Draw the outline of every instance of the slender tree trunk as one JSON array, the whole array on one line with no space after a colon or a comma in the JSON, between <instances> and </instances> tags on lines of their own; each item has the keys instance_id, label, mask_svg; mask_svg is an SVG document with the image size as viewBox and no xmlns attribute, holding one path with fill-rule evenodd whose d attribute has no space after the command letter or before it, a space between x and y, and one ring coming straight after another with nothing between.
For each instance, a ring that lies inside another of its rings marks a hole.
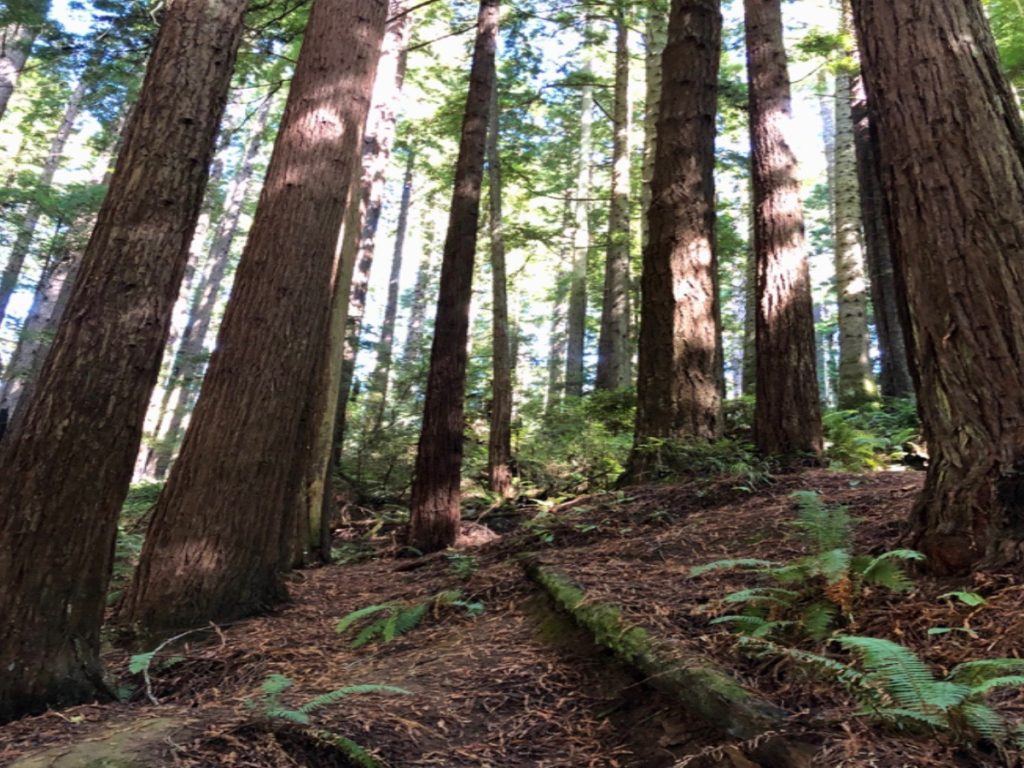
<instances>
[{"instance_id":1,"label":"slender tree trunk","mask_svg":"<svg viewBox=\"0 0 1024 768\"><path fill-rule=\"evenodd\" d=\"M0 27L0 120L4 116L10 99L16 87L18 79L27 59L37 32L33 26L20 23Z\"/></svg>"},{"instance_id":2,"label":"slender tree trunk","mask_svg":"<svg viewBox=\"0 0 1024 768\"><path fill-rule=\"evenodd\" d=\"M893 252L899 288L908 308L918 400L930 457L926 484L911 516L917 547L928 556L928 566L938 573L962 571L972 566L1020 560L1024 547L1024 481L1024 288L1024 127L980 2L976 0L927 0L910 5L879 0L854 0L853 9L861 42L863 74L877 118L883 185L892 213Z\"/></svg>"},{"instance_id":3,"label":"slender tree trunk","mask_svg":"<svg viewBox=\"0 0 1024 768\"><path fill-rule=\"evenodd\" d=\"M403 364L407 365L420 357L423 345L428 296L432 275L431 262L429 250L425 250L419 264L412 294L406 333L406 337L402 355ZM428 222L428 230L426 239L429 246L431 242ZM429 199L426 207L430 206Z\"/></svg>"},{"instance_id":4,"label":"slender tree trunk","mask_svg":"<svg viewBox=\"0 0 1024 768\"><path fill-rule=\"evenodd\" d=\"M841 66L835 77L835 169L834 203L836 290L838 301L839 349L840 356L837 398L839 409L857 408L877 397L877 388L871 368L867 310L867 287L863 249L860 234L860 206L853 121L851 103L851 74L847 68ZM842 0L842 32L853 34L848 0Z\"/></svg>"},{"instance_id":5,"label":"slender tree trunk","mask_svg":"<svg viewBox=\"0 0 1024 768\"><path fill-rule=\"evenodd\" d=\"M43 214L41 206L33 201L28 206L17 237L14 242L5 268L0 278L0 324L6 318L9 301L16 289L20 275L31 246L38 223ZM64 150L80 111L81 102L86 93L86 84L81 80L70 96L58 128L53 137L38 179L38 187L43 189L51 187L54 177L63 156Z\"/></svg>"},{"instance_id":6,"label":"slender tree trunk","mask_svg":"<svg viewBox=\"0 0 1024 768\"><path fill-rule=\"evenodd\" d=\"M630 278L629 273L630 251L630 151L629 142L630 120L629 95L629 30L625 16L625 9L620 1L615 10L616 47L613 119L613 149L611 183L611 205L609 213L609 241L607 249L601 324L599 337L596 388L608 390L628 387L632 380L630 338Z\"/></svg>"},{"instance_id":7,"label":"slender tree trunk","mask_svg":"<svg viewBox=\"0 0 1024 768\"><path fill-rule=\"evenodd\" d=\"M662 72L662 57L667 38L668 14L668 3L664 0L647 0L646 5L645 38L645 54L646 86L644 120L644 153L641 195L641 248L645 252L649 242L648 215L652 199L651 186L654 172L657 143L657 124L663 79Z\"/></svg>"},{"instance_id":8,"label":"slender tree trunk","mask_svg":"<svg viewBox=\"0 0 1024 768\"><path fill-rule=\"evenodd\" d=\"M587 310L587 267L590 246L589 203L591 184L592 124L594 104L591 67L589 53L585 51L584 71L580 75L585 79L581 89L580 146L576 190L573 258L569 297L565 383L567 396L582 397L584 380L585 331ZM591 29L591 22L589 17L585 23L584 46L588 46Z\"/></svg>"},{"instance_id":9,"label":"slender tree trunk","mask_svg":"<svg viewBox=\"0 0 1024 768\"><path fill-rule=\"evenodd\" d=\"M281 572L289 566L294 544L296 501L310 454L308 401L314 392L328 328L336 247L364 125L388 7L383 0L315 0L262 192L206 377L180 453L154 511L138 569L121 614L145 636L161 636L175 629L254 613L286 597Z\"/></svg>"},{"instance_id":10,"label":"slender tree trunk","mask_svg":"<svg viewBox=\"0 0 1024 768\"><path fill-rule=\"evenodd\" d=\"M747 46L757 280L755 441L759 450L767 454L821 456L823 442L815 358L814 322L801 201L796 159L787 138L791 128L792 113L780 0L745 0Z\"/></svg>"},{"instance_id":11,"label":"slender tree trunk","mask_svg":"<svg viewBox=\"0 0 1024 768\"><path fill-rule=\"evenodd\" d=\"M492 89L490 105L490 127L488 132L486 153L488 170L490 259L492 282L492 372L490 427L488 449L488 488L503 500L513 496L511 464L511 427L513 390L512 381L512 368L507 291L506 256L503 226L500 146L500 111L496 78Z\"/></svg>"},{"instance_id":12,"label":"slender tree trunk","mask_svg":"<svg viewBox=\"0 0 1024 768\"><path fill-rule=\"evenodd\" d=\"M389 380L393 358L394 334L398 311L400 280L412 195L414 162L415 154L410 148L408 154L388 285L388 292L378 348L376 365L372 378L372 390L378 399L377 412L374 421L375 429L379 429L383 421L388 393Z\"/></svg>"},{"instance_id":13,"label":"slender tree trunk","mask_svg":"<svg viewBox=\"0 0 1024 768\"><path fill-rule=\"evenodd\" d=\"M481 0L474 51L445 244L425 405L412 490L410 544L423 552L437 551L455 543L460 524L460 485L464 434L463 416L469 318L489 108L496 75L495 58L499 12L499 0Z\"/></svg>"},{"instance_id":14,"label":"slender tree trunk","mask_svg":"<svg viewBox=\"0 0 1024 768\"><path fill-rule=\"evenodd\" d=\"M744 311L743 338L742 385L742 395L752 397L756 394L756 317L757 313L756 294L756 255L754 251L753 222L751 215L751 229L748 248L745 254Z\"/></svg>"},{"instance_id":15,"label":"slender tree trunk","mask_svg":"<svg viewBox=\"0 0 1024 768\"><path fill-rule=\"evenodd\" d=\"M721 397L718 384L717 292L716 285L714 162L722 21L719 0L673 0L669 21L668 40L662 59L664 83L660 104L657 153L652 184L652 201L649 216L650 241L644 254L636 432L637 449L652 437L715 439L721 432ZM634 474L643 472L644 452L635 450L631 468Z\"/></svg>"},{"instance_id":16,"label":"slender tree trunk","mask_svg":"<svg viewBox=\"0 0 1024 768\"><path fill-rule=\"evenodd\" d=\"M241 33L245 0L176 0L168 4L118 163L54 341L22 420L0 447L0 476L14 479L0 484L0 610L0 631L0 721L45 707L85 701L102 691L99 634L113 554L118 513L130 481L149 395L156 380L173 304L184 270Z\"/></svg>"},{"instance_id":17,"label":"slender tree trunk","mask_svg":"<svg viewBox=\"0 0 1024 768\"><path fill-rule=\"evenodd\" d=\"M861 76L856 76L851 83L858 174L866 259L869 269L872 305L880 356L880 371L879 384L882 395L888 397L910 397L914 392L897 289L889 231L891 216L882 190L876 134Z\"/></svg>"}]
</instances>

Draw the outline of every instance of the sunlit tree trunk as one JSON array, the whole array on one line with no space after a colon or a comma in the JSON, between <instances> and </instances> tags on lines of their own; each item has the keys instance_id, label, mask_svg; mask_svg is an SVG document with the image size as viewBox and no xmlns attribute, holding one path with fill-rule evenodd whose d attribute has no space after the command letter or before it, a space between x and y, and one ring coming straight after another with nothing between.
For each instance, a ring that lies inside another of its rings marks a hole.
<instances>
[{"instance_id":1,"label":"sunlit tree trunk","mask_svg":"<svg viewBox=\"0 0 1024 768\"><path fill-rule=\"evenodd\" d=\"M651 201L651 183L653 178L657 140L657 126L659 103L663 81L662 70L662 54L667 40L668 8L668 0L646 0L645 32L644 30L646 83L644 118L644 154L641 193L641 248L646 251L649 240L648 217Z\"/></svg>"},{"instance_id":2,"label":"sunlit tree trunk","mask_svg":"<svg viewBox=\"0 0 1024 768\"><path fill-rule=\"evenodd\" d=\"M499 11L499 0L481 0L469 87L463 119L461 137L442 266L427 391L411 496L411 521L409 543L422 552L437 551L455 543L460 523L460 487L464 434L463 414L470 304L490 101L495 79L495 56Z\"/></svg>"},{"instance_id":3,"label":"sunlit tree trunk","mask_svg":"<svg viewBox=\"0 0 1024 768\"><path fill-rule=\"evenodd\" d=\"M30 23L15 23L0 28L0 119L2 119L15 89L21 72L26 62L36 34L36 27ZM45 16L45 8L42 15Z\"/></svg>"},{"instance_id":4,"label":"sunlit tree trunk","mask_svg":"<svg viewBox=\"0 0 1024 768\"><path fill-rule=\"evenodd\" d=\"M51 706L88 700L104 690L99 655L99 633L114 548L117 516L129 484L150 392L155 384L174 300L183 274L241 34L245 0L173 0L166 8L138 101L131 116L118 163L55 339L22 418L0 449L0 568L0 670L0 721Z\"/></svg>"},{"instance_id":5,"label":"sunlit tree trunk","mask_svg":"<svg viewBox=\"0 0 1024 768\"><path fill-rule=\"evenodd\" d=\"M662 59L664 83L660 102L657 151L649 216L650 240L644 254L636 432L636 447L641 448L647 439L655 437L714 439L721 431L717 344L714 163L722 19L718 0L673 0L669 21L668 40ZM638 449L631 462L634 476L643 472L645 453Z\"/></svg>"},{"instance_id":6,"label":"sunlit tree trunk","mask_svg":"<svg viewBox=\"0 0 1024 768\"><path fill-rule=\"evenodd\" d=\"M928 567L939 573L963 571L973 566L1020 560L1024 536L1024 306L1024 127L980 2L976 0L929 0L908 4L877 0L855 0L853 8L861 44L863 74L877 120L883 185L892 215L893 250L898 284L908 306L918 400L930 457L926 481L911 518L917 548L928 556Z\"/></svg>"},{"instance_id":7,"label":"sunlit tree trunk","mask_svg":"<svg viewBox=\"0 0 1024 768\"><path fill-rule=\"evenodd\" d=\"M814 324L797 161L788 141L791 128L792 113L780 0L745 0L754 209L754 227L757 273L755 441L759 450L766 454L820 456L823 443L815 359Z\"/></svg>"},{"instance_id":8,"label":"sunlit tree trunk","mask_svg":"<svg viewBox=\"0 0 1024 768\"><path fill-rule=\"evenodd\" d=\"M612 125L613 139L610 210L601 322L598 347L596 388L609 390L628 387L632 380L630 338L630 278L629 273L630 251L630 179L629 30L623 5L619 1L614 12L614 24L616 35L615 76Z\"/></svg>"},{"instance_id":9,"label":"sunlit tree trunk","mask_svg":"<svg viewBox=\"0 0 1024 768\"><path fill-rule=\"evenodd\" d=\"M165 636L173 630L254 613L284 598L283 571L289 566L294 548L296 501L310 454L307 404L314 392L328 329L337 240L355 167L388 9L383 0L315 0L264 185L203 386L180 453L154 511L135 578L122 606L122 617L146 637Z\"/></svg>"}]
</instances>

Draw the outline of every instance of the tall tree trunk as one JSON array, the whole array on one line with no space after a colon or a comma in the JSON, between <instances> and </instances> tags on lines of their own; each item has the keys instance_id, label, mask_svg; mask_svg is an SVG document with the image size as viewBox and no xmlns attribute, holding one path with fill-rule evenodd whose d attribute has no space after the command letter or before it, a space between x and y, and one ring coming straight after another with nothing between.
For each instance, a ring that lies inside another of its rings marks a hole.
<instances>
[{"instance_id":1,"label":"tall tree trunk","mask_svg":"<svg viewBox=\"0 0 1024 768\"><path fill-rule=\"evenodd\" d=\"M430 254L429 249L425 249L419 264L411 298L405 341L402 354L403 365L407 365L420 357L424 338L428 297L432 274ZM426 226L425 240L429 246L431 242L431 224L428 219ZM429 209L432 201L428 200L425 207Z\"/></svg>"},{"instance_id":2,"label":"tall tree trunk","mask_svg":"<svg viewBox=\"0 0 1024 768\"><path fill-rule=\"evenodd\" d=\"M261 196L199 399L179 455L154 512L138 568L121 614L145 636L253 613L285 597L282 576L294 544L296 501L309 456L308 401L314 391L328 328L336 247L364 125L388 7L384 0L315 0Z\"/></svg>"},{"instance_id":3,"label":"tall tree trunk","mask_svg":"<svg viewBox=\"0 0 1024 768\"><path fill-rule=\"evenodd\" d=\"M881 394L887 397L910 397L914 392L894 270L889 231L891 217L882 189L876 133L862 78L858 76L851 81L856 154L866 259L869 270L873 313L880 355L880 370L879 383Z\"/></svg>"},{"instance_id":4,"label":"tall tree trunk","mask_svg":"<svg viewBox=\"0 0 1024 768\"><path fill-rule=\"evenodd\" d=\"M0 120L4 116L10 99L16 87L19 76L26 62L36 34L36 29L32 24L18 23L13 23L0 28Z\"/></svg>"},{"instance_id":5,"label":"tall tree trunk","mask_svg":"<svg viewBox=\"0 0 1024 768\"><path fill-rule=\"evenodd\" d=\"M928 556L928 566L936 572L962 571L973 565L1019 560L1024 550L1024 481L1024 288L1024 127L980 2L976 0L927 0L910 5L882 0L855 0L853 7L861 43L863 73L877 119L883 184L892 214L893 251L899 287L907 301L918 399L930 456L927 480L911 516L918 547Z\"/></svg>"},{"instance_id":6,"label":"tall tree trunk","mask_svg":"<svg viewBox=\"0 0 1024 768\"><path fill-rule=\"evenodd\" d=\"M573 256L568 308L566 366L565 387L568 396L582 397L584 380L585 331L587 310L587 267L590 247L589 202L591 183L592 125L594 102L590 53L584 48L584 69L581 75L584 79L581 91L580 141L576 190ZM588 16L585 25L583 46L590 46L591 22Z\"/></svg>"},{"instance_id":7,"label":"tall tree trunk","mask_svg":"<svg viewBox=\"0 0 1024 768\"><path fill-rule=\"evenodd\" d=\"M744 291L743 357L742 366L742 395L752 397L756 394L756 317L757 313L756 294L756 255L754 251L753 222L751 209L750 214L750 224L751 228L748 247L744 255L746 260L745 270Z\"/></svg>"},{"instance_id":8,"label":"tall tree trunk","mask_svg":"<svg viewBox=\"0 0 1024 768\"><path fill-rule=\"evenodd\" d=\"M867 287L863 250L860 233L860 206L853 121L851 103L851 75L848 68L840 67L835 76L835 184L834 191L836 292L838 300L839 348L840 355L837 400L840 409L856 408L877 398L877 388L871 368L867 310ZM842 0L842 33L853 34L848 0Z\"/></svg>"},{"instance_id":9,"label":"tall tree trunk","mask_svg":"<svg viewBox=\"0 0 1024 768\"><path fill-rule=\"evenodd\" d=\"M6 266L0 278L0 324L6 317L10 298L16 290L19 278L35 234L36 228L43 212L39 203L31 202L28 206L18 234L13 244ZM60 123L53 137L38 179L38 186L42 189L51 187L54 177L63 156L64 150L80 111L81 102L86 93L86 83L81 79L70 96Z\"/></svg>"},{"instance_id":10,"label":"tall tree trunk","mask_svg":"<svg viewBox=\"0 0 1024 768\"><path fill-rule=\"evenodd\" d=\"M204 351L211 327L214 310L223 292L230 263L231 248L237 236L244 204L249 194L258 157L263 145L274 99L268 96L256 114L253 130L240 166L231 181L214 231L206 261L206 268L193 295L187 322L181 334L181 340L171 366L164 409L169 415L156 434L156 441L147 470L148 475L160 480L165 477L180 439L185 419L194 406L206 361Z\"/></svg>"},{"instance_id":11,"label":"tall tree trunk","mask_svg":"<svg viewBox=\"0 0 1024 768\"><path fill-rule=\"evenodd\" d=\"M463 416L469 318L489 108L496 75L495 60L500 0L481 0L474 51L443 258L426 398L412 489L410 544L423 552L437 551L455 543L460 523L460 486L464 433Z\"/></svg>"},{"instance_id":12,"label":"tall tree trunk","mask_svg":"<svg viewBox=\"0 0 1024 768\"><path fill-rule=\"evenodd\" d=\"M371 386L373 392L378 399L377 410L374 420L375 429L379 429L383 421L387 398L390 374L393 360L394 334L398 311L401 270L411 204L415 155L413 150L409 148L397 223L393 253L389 277L388 292L377 352L377 359Z\"/></svg>"},{"instance_id":13,"label":"tall tree trunk","mask_svg":"<svg viewBox=\"0 0 1024 768\"><path fill-rule=\"evenodd\" d=\"M630 278L629 273L630 251L630 176L629 33L624 6L620 0L615 7L614 18L616 41L614 98L612 127L613 145L611 184L611 204L609 214L609 240L607 249L597 367L596 388L608 390L628 387L632 380L630 338Z\"/></svg>"},{"instance_id":14,"label":"tall tree trunk","mask_svg":"<svg viewBox=\"0 0 1024 768\"><path fill-rule=\"evenodd\" d=\"M173 304L184 270L241 33L246 0L173 0L166 9L139 99L130 119L118 163L54 341L22 420L0 447L0 476L13 479L0 484L0 602L0 669L0 721L45 707L88 700L102 690L99 634L113 554L118 513L129 484L148 399L157 377Z\"/></svg>"},{"instance_id":15,"label":"tall tree trunk","mask_svg":"<svg viewBox=\"0 0 1024 768\"><path fill-rule=\"evenodd\" d=\"M780 0L745 0L748 74L757 275L755 443L765 454L821 456L823 442L815 358L814 322L797 163L787 138L791 128L792 113Z\"/></svg>"},{"instance_id":16,"label":"tall tree trunk","mask_svg":"<svg viewBox=\"0 0 1024 768\"><path fill-rule=\"evenodd\" d=\"M491 91L490 122L486 149L488 170L490 259L492 284L492 373L490 425L488 449L488 488L503 500L513 495L511 464L511 427L513 390L512 375L513 366L510 341L507 290L506 255L503 225L502 200L502 180L500 154L500 114L497 81L496 77Z\"/></svg>"},{"instance_id":17,"label":"tall tree trunk","mask_svg":"<svg viewBox=\"0 0 1024 768\"><path fill-rule=\"evenodd\" d=\"M644 253L636 434L637 449L652 437L715 439L721 432L721 398L718 384L717 321L714 166L722 19L719 0L673 0L669 21L668 40L662 59L664 83L660 104L657 153L652 184L652 200L649 216L650 241ZM635 475L643 471L644 451L635 451L631 469Z\"/></svg>"},{"instance_id":18,"label":"tall tree trunk","mask_svg":"<svg viewBox=\"0 0 1024 768\"><path fill-rule=\"evenodd\" d=\"M667 38L668 14L668 0L646 0L645 39L645 57L646 85L644 119L644 149L641 194L641 249L645 252L649 241L648 216L652 197L651 188L654 172L657 143L657 125L660 99L663 81L662 66L662 57Z\"/></svg>"}]
</instances>

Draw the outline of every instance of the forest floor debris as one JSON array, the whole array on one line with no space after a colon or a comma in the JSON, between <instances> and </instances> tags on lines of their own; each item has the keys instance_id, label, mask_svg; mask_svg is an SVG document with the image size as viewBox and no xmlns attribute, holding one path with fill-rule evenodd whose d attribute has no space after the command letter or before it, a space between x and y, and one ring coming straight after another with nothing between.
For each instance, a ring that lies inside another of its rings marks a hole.
<instances>
[{"instance_id":1,"label":"forest floor debris","mask_svg":"<svg viewBox=\"0 0 1024 768\"><path fill-rule=\"evenodd\" d=\"M845 474L805 469L752 492L724 481L630 488L533 515L523 511L524 526L455 558L438 556L413 569L394 557L393 536L378 534L376 559L298 572L290 585L294 601L275 613L226 626L208 638L189 637L151 665L152 691L160 704L148 703L138 675L128 675L129 652L113 647L106 656L109 670L136 691L129 703L87 705L22 720L0 728L0 766L51 748L72 745L158 717L190 724L182 733L161 742L162 755L146 765L253 767L352 765L314 732L333 733L353 740L389 766L537 766L754 766L737 743L729 743L590 642L525 576L515 555L527 551L585 588L589 597L621 606L623 620L708 657L766 700L795 714L790 737L815 744L814 766L1016 766L1020 758L1004 752L962 748L951 739L888 731L854 714L856 707L842 690L773 661L738 654L735 635L712 623L722 596L747 582L742 574L723 570L692 578L690 568L723 557L787 558L801 553L790 527L794 490L815 490L829 504L845 504L861 522L856 531L858 549L875 553L895 547L922 477L916 473ZM1024 625L1019 609L1024 580L1015 570L962 579L917 578L910 594L874 594L857 609L853 632L896 640L912 648L938 671L967 659L1020 655ZM430 612L419 627L390 641L352 649L352 635L334 631L338 620L355 609L390 601L410 604L456 588L483 611ZM403 687L410 695L369 694L345 698L314 713L310 727L258 715L261 684L272 674L284 675L293 683L281 697L289 708L343 686L381 684ZM1015 721L1024 720L1024 698L1015 692L999 693L999 710ZM984 595L985 605L970 606L938 596L958 589ZM929 635L936 626L959 630Z\"/></svg>"}]
</instances>

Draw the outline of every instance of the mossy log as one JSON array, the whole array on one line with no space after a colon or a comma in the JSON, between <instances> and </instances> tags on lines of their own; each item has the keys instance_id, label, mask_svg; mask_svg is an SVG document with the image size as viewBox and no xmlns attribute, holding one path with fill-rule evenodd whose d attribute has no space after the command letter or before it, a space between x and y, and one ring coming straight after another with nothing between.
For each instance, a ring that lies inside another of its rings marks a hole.
<instances>
[{"instance_id":1,"label":"mossy log","mask_svg":"<svg viewBox=\"0 0 1024 768\"><path fill-rule=\"evenodd\" d=\"M169 718L152 718L110 728L85 738L77 743L58 745L15 761L9 768L153 768L170 764L170 759L166 753L168 739L172 737L180 739L182 733L189 730L189 726L181 721Z\"/></svg>"},{"instance_id":2,"label":"mossy log","mask_svg":"<svg viewBox=\"0 0 1024 768\"><path fill-rule=\"evenodd\" d=\"M699 718L728 736L745 740L782 728L789 715L786 711L756 696L705 659L695 658L683 650L680 644L652 637L644 628L626 623L616 605L592 601L581 588L564 575L530 558L524 558L522 562L529 577L546 591L558 606L573 616L576 622L591 633L598 644L614 653L617 657L646 676L647 682L677 700L688 713Z\"/></svg>"}]
</instances>

